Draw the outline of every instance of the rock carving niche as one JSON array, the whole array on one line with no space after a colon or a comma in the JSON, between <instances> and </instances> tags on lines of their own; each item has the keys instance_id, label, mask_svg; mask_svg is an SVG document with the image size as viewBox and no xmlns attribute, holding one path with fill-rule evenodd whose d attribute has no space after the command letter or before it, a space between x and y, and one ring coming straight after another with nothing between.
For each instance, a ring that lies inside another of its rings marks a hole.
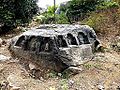
<instances>
[{"instance_id":1,"label":"rock carving niche","mask_svg":"<svg viewBox=\"0 0 120 90\"><path fill-rule=\"evenodd\" d=\"M52 50L54 46L53 43L54 45L54 41L49 37L34 36L32 36L28 37L30 38L26 38L25 36L21 36L16 43L15 46L18 46L25 50L28 50L38 52L36 53L43 52L48 52L52 51Z\"/></svg>"},{"instance_id":2,"label":"rock carving niche","mask_svg":"<svg viewBox=\"0 0 120 90\"><path fill-rule=\"evenodd\" d=\"M59 48L60 47L68 47L67 43L65 39L62 35L58 35L58 39L57 40Z\"/></svg>"},{"instance_id":3,"label":"rock carving niche","mask_svg":"<svg viewBox=\"0 0 120 90\"><path fill-rule=\"evenodd\" d=\"M77 35L80 45L85 44L90 44L88 37L82 32L78 32L78 37Z\"/></svg>"},{"instance_id":4,"label":"rock carving niche","mask_svg":"<svg viewBox=\"0 0 120 90\"><path fill-rule=\"evenodd\" d=\"M40 51L43 52L51 52L53 47L53 40L49 37L43 37L42 40L40 47Z\"/></svg>"},{"instance_id":5,"label":"rock carving niche","mask_svg":"<svg viewBox=\"0 0 120 90\"><path fill-rule=\"evenodd\" d=\"M48 37L38 37L40 36L34 37L35 36L31 37L29 44L29 49L32 51L36 51L37 53L42 52L49 52L50 50L50 38Z\"/></svg>"},{"instance_id":6,"label":"rock carving niche","mask_svg":"<svg viewBox=\"0 0 120 90\"><path fill-rule=\"evenodd\" d=\"M37 37L33 36L31 37L30 37L28 45L30 51L36 51L37 47L37 42L38 44L37 40L38 42Z\"/></svg>"},{"instance_id":7,"label":"rock carving niche","mask_svg":"<svg viewBox=\"0 0 120 90\"><path fill-rule=\"evenodd\" d=\"M25 36L21 36L16 43L15 46L24 47L25 41Z\"/></svg>"},{"instance_id":8,"label":"rock carving niche","mask_svg":"<svg viewBox=\"0 0 120 90\"><path fill-rule=\"evenodd\" d=\"M76 39L72 34L68 33L67 36L67 40L70 46L71 45L78 45Z\"/></svg>"}]
</instances>

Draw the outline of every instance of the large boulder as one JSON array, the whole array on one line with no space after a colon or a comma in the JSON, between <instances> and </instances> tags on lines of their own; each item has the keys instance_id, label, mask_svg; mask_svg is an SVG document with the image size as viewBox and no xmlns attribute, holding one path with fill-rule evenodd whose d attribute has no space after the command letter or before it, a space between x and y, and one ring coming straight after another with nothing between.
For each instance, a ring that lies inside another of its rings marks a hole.
<instances>
[{"instance_id":1,"label":"large boulder","mask_svg":"<svg viewBox=\"0 0 120 90\"><path fill-rule=\"evenodd\" d=\"M10 51L16 56L23 58L26 60L30 60L40 65L41 67L51 69L60 72L72 66L72 67L76 67L92 59L93 55L93 51L95 51L97 47L98 47L100 43L94 30L90 27L86 25L41 25L39 28L33 29L25 32L19 36L16 37L12 39L10 47ZM35 66L30 64L28 65L33 68Z\"/></svg>"}]
</instances>

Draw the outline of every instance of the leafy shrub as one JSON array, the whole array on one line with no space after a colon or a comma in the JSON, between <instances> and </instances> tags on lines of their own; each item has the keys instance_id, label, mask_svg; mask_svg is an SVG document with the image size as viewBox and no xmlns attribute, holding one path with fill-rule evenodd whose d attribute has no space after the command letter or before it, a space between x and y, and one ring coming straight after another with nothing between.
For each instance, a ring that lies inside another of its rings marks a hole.
<instances>
[{"instance_id":1,"label":"leafy shrub","mask_svg":"<svg viewBox=\"0 0 120 90\"><path fill-rule=\"evenodd\" d=\"M67 14L65 15L72 20L75 18L77 19L75 20L84 20L87 16L88 18L88 13L92 12L93 11L107 9L114 8L118 8L119 7L119 3L117 2L105 0L72 0L68 2L67 1L66 5L61 5L61 11L62 11Z\"/></svg>"},{"instance_id":2,"label":"leafy shrub","mask_svg":"<svg viewBox=\"0 0 120 90\"><path fill-rule=\"evenodd\" d=\"M114 8L118 8L119 6L120 5L116 2L108 1L109 2L104 2L97 6L96 9L97 10L107 9Z\"/></svg>"},{"instance_id":3,"label":"leafy shrub","mask_svg":"<svg viewBox=\"0 0 120 90\"><path fill-rule=\"evenodd\" d=\"M58 6L57 5L54 10L54 7L55 6L49 6L47 10L47 13L50 14L54 14L54 13Z\"/></svg>"},{"instance_id":4,"label":"leafy shrub","mask_svg":"<svg viewBox=\"0 0 120 90\"><path fill-rule=\"evenodd\" d=\"M52 24L56 22L57 24L67 24L67 23L70 23L68 22L68 18L66 16L64 12L61 13L61 14L55 14L55 18L54 18L54 6L49 6L47 11L42 14L41 14L35 17L35 21L38 22L39 24L44 24L45 23L45 24ZM57 9L58 6L56 6L55 11ZM54 22L54 21L56 21Z\"/></svg>"},{"instance_id":5,"label":"leafy shrub","mask_svg":"<svg viewBox=\"0 0 120 90\"><path fill-rule=\"evenodd\" d=\"M1 26L2 24L1 29L5 31L5 30L9 30L11 28L9 27L14 27L18 25L22 25L29 22L32 18L34 14L36 14L38 9L37 8L36 0L0 0L0 22L3 22L1 23L0 24Z\"/></svg>"},{"instance_id":6,"label":"leafy shrub","mask_svg":"<svg viewBox=\"0 0 120 90\"><path fill-rule=\"evenodd\" d=\"M54 23L55 19L54 21L54 14L43 14L45 15L41 15L45 18L40 17L42 18L38 21L40 21L39 24L50 24Z\"/></svg>"},{"instance_id":7,"label":"leafy shrub","mask_svg":"<svg viewBox=\"0 0 120 90\"><path fill-rule=\"evenodd\" d=\"M112 0L110 1L117 2L119 4L120 4L120 0Z\"/></svg>"},{"instance_id":8,"label":"leafy shrub","mask_svg":"<svg viewBox=\"0 0 120 90\"><path fill-rule=\"evenodd\" d=\"M54 6L49 6L46 12L45 12L41 14L36 16L36 19L38 23L42 24L46 23L44 24L54 23L54 13L57 7L57 5L54 10Z\"/></svg>"},{"instance_id":9,"label":"leafy shrub","mask_svg":"<svg viewBox=\"0 0 120 90\"><path fill-rule=\"evenodd\" d=\"M112 8L108 9L107 9L100 11L92 12L89 17L83 20L82 23L84 23L91 26L92 27L93 27L96 32L97 33L103 36L107 36L106 37L110 35L111 36L113 36L119 34L120 30L119 31L120 25L120 9L114 8L110 9Z\"/></svg>"},{"instance_id":10,"label":"leafy shrub","mask_svg":"<svg viewBox=\"0 0 120 90\"><path fill-rule=\"evenodd\" d=\"M35 15L34 21L38 23L38 24L43 23L45 22L43 21L47 18L45 16L41 15L37 15L36 17Z\"/></svg>"},{"instance_id":11,"label":"leafy shrub","mask_svg":"<svg viewBox=\"0 0 120 90\"><path fill-rule=\"evenodd\" d=\"M56 13L56 16L54 20L54 14L52 15L47 14L49 15L39 15L35 17L35 21L39 24L53 24L55 20L55 23L58 24L68 24L68 22L69 24L68 19L64 13L62 13L58 15Z\"/></svg>"},{"instance_id":12,"label":"leafy shrub","mask_svg":"<svg viewBox=\"0 0 120 90\"><path fill-rule=\"evenodd\" d=\"M68 81L69 80L63 79L60 81L60 90L69 90Z\"/></svg>"},{"instance_id":13,"label":"leafy shrub","mask_svg":"<svg viewBox=\"0 0 120 90\"><path fill-rule=\"evenodd\" d=\"M65 12L66 12L66 16L72 18L73 16L77 16L81 18L82 19L84 19L86 16L86 14L92 11L96 10L96 6L103 2L105 0L73 0L69 1L64 7L61 7L61 10Z\"/></svg>"},{"instance_id":14,"label":"leafy shrub","mask_svg":"<svg viewBox=\"0 0 120 90\"><path fill-rule=\"evenodd\" d=\"M67 15L66 17L65 13L61 13L61 14L55 16L57 16L56 19L56 23L59 24L68 24L69 23L68 20Z\"/></svg>"},{"instance_id":15,"label":"leafy shrub","mask_svg":"<svg viewBox=\"0 0 120 90\"><path fill-rule=\"evenodd\" d=\"M91 16L85 21L85 25L86 24L94 28L97 33L99 33L101 28L102 28L101 25L102 25L105 26L103 25L105 20L107 20L107 17L103 17L105 16L98 14L96 16L94 12L93 16ZM83 22L84 22L84 21L83 20ZM104 33L104 32L103 31L103 33Z\"/></svg>"}]
</instances>

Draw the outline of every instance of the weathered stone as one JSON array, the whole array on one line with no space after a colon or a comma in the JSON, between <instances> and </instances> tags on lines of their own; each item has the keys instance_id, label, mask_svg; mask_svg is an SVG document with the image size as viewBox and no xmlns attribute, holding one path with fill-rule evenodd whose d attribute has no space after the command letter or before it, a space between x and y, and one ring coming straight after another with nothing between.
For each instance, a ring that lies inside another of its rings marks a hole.
<instances>
[{"instance_id":1,"label":"weathered stone","mask_svg":"<svg viewBox=\"0 0 120 90\"><path fill-rule=\"evenodd\" d=\"M20 90L20 87L13 86L10 90Z\"/></svg>"},{"instance_id":2,"label":"weathered stone","mask_svg":"<svg viewBox=\"0 0 120 90\"><path fill-rule=\"evenodd\" d=\"M29 69L31 70L36 69L36 66L32 63L29 64Z\"/></svg>"},{"instance_id":3,"label":"weathered stone","mask_svg":"<svg viewBox=\"0 0 120 90\"><path fill-rule=\"evenodd\" d=\"M6 39L5 41L4 39L2 42L2 45L6 45L7 43Z\"/></svg>"},{"instance_id":4,"label":"weathered stone","mask_svg":"<svg viewBox=\"0 0 120 90\"><path fill-rule=\"evenodd\" d=\"M76 67L88 61L93 57L93 53L92 51L96 50L97 46L101 43L98 40L96 35L93 29L86 25L41 25L39 28L27 31L28 32L25 32L19 36L16 37L12 39L10 46L10 49L12 52L13 53L19 57L23 57L22 58L31 60L40 65L41 67L55 70L56 71L60 72L64 70L69 67L73 66Z\"/></svg>"},{"instance_id":5,"label":"weathered stone","mask_svg":"<svg viewBox=\"0 0 120 90\"><path fill-rule=\"evenodd\" d=\"M8 88L8 84L10 84L6 81L2 81L0 84L0 89L3 90L7 90Z\"/></svg>"},{"instance_id":6,"label":"weathered stone","mask_svg":"<svg viewBox=\"0 0 120 90\"><path fill-rule=\"evenodd\" d=\"M98 85L98 90L104 90L105 89L103 85Z\"/></svg>"},{"instance_id":7,"label":"weathered stone","mask_svg":"<svg viewBox=\"0 0 120 90\"><path fill-rule=\"evenodd\" d=\"M1 48L2 44L3 41L0 37L0 46Z\"/></svg>"},{"instance_id":8,"label":"weathered stone","mask_svg":"<svg viewBox=\"0 0 120 90\"><path fill-rule=\"evenodd\" d=\"M111 40L111 44L110 44L112 48L116 51L120 51L120 37L118 36L114 38L112 42Z\"/></svg>"},{"instance_id":9,"label":"weathered stone","mask_svg":"<svg viewBox=\"0 0 120 90\"><path fill-rule=\"evenodd\" d=\"M11 90L19 90L21 85L23 85L24 79L21 78L15 75L9 75L7 78L8 84L9 82L9 88L10 86Z\"/></svg>"},{"instance_id":10,"label":"weathered stone","mask_svg":"<svg viewBox=\"0 0 120 90\"><path fill-rule=\"evenodd\" d=\"M84 70L82 68L74 67L69 67L69 68L65 70L65 72L69 72L73 74L77 74L82 71Z\"/></svg>"},{"instance_id":11,"label":"weathered stone","mask_svg":"<svg viewBox=\"0 0 120 90\"><path fill-rule=\"evenodd\" d=\"M118 85L117 90L120 90L120 86L119 87Z\"/></svg>"},{"instance_id":12,"label":"weathered stone","mask_svg":"<svg viewBox=\"0 0 120 90\"><path fill-rule=\"evenodd\" d=\"M71 87L75 82L76 81L70 80L69 79L68 83Z\"/></svg>"},{"instance_id":13,"label":"weathered stone","mask_svg":"<svg viewBox=\"0 0 120 90\"><path fill-rule=\"evenodd\" d=\"M10 59L10 57L7 57L3 55L0 55L0 61L5 61Z\"/></svg>"}]
</instances>

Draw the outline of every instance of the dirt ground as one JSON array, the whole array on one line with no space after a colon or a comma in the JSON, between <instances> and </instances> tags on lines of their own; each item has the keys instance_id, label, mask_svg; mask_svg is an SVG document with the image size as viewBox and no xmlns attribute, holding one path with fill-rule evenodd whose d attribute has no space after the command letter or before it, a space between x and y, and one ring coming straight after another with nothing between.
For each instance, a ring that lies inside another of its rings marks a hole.
<instances>
[{"instance_id":1,"label":"dirt ground","mask_svg":"<svg viewBox=\"0 0 120 90\"><path fill-rule=\"evenodd\" d=\"M93 59L80 67L82 69L80 73L79 74L71 75L67 78L63 78L61 73L55 74L57 73L49 73L47 74L51 77L44 79L42 76L37 79L36 78L31 76L31 73L27 70L19 63L19 59L15 59L11 58L10 60L2 61L0 61L0 86L1 90L120 90L120 56L117 52L110 50L107 51L103 53L99 52L100 53L95 53L95 55ZM10 57L11 57L11 55L8 49L8 44L1 46L0 49L0 54ZM1 37L1 38L9 41L9 39L4 37ZM65 74L65 76L68 76L70 74Z\"/></svg>"}]
</instances>

